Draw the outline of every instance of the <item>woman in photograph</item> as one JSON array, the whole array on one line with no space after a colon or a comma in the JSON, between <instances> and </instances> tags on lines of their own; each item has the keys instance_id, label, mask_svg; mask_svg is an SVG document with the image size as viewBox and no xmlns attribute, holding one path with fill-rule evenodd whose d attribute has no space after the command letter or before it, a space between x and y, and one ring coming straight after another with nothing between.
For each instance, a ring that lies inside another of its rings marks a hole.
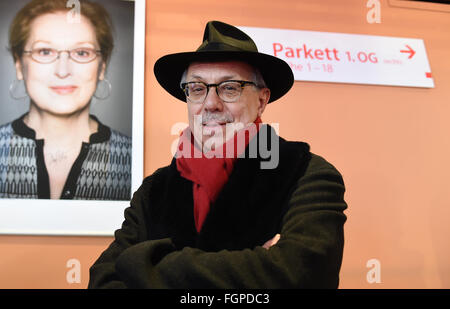
<instances>
[{"instance_id":1,"label":"woman in photograph","mask_svg":"<svg viewBox=\"0 0 450 309\"><path fill-rule=\"evenodd\" d=\"M112 24L108 13L101 5L87 1L74 1L79 5L67 8L68 0L33 0L18 12L10 26L9 45L16 69L16 78L11 84L10 91L13 98L22 82L30 103L28 112L12 122L0 126L0 198L79 199L112 200L129 200L131 187L131 138L106 126L90 113L91 98L108 96L112 87L104 76L113 47Z\"/></svg>"}]
</instances>

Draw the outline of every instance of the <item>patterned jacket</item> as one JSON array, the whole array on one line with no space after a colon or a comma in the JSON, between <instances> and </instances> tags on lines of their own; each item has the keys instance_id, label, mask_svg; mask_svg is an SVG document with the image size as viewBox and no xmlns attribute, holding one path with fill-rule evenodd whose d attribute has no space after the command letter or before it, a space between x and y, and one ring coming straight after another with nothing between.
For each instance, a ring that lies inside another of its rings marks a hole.
<instances>
[{"instance_id":1,"label":"patterned jacket","mask_svg":"<svg viewBox=\"0 0 450 309\"><path fill-rule=\"evenodd\" d=\"M117 200L129 200L131 188L131 138L111 129L99 122L97 118L90 116L99 123L98 131L90 136L89 144L83 142L80 152L71 169L62 192L61 199ZM43 150L44 140L35 138L35 131L27 126L23 121L24 115L10 123L0 126L0 198L29 198L50 199L50 193L49 178L45 163Z\"/></svg>"}]
</instances>

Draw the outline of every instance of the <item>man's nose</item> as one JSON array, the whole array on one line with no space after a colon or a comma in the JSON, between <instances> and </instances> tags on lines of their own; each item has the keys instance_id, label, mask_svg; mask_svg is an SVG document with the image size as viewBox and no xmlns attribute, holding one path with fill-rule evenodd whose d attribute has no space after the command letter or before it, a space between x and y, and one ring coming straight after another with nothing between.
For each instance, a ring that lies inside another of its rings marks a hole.
<instances>
[{"instance_id":1,"label":"man's nose","mask_svg":"<svg viewBox=\"0 0 450 309\"><path fill-rule=\"evenodd\" d=\"M210 111L223 111L224 103L220 98L217 93L216 87L210 87L207 95L205 99L203 108Z\"/></svg>"},{"instance_id":2,"label":"man's nose","mask_svg":"<svg viewBox=\"0 0 450 309\"><path fill-rule=\"evenodd\" d=\"M70 75L71 71L71 66L69 54L69 53L64 51L59 54L59 57L55 60L56 64L55 73L59 78L64 78Z\"/></svg>"}]
</instances>

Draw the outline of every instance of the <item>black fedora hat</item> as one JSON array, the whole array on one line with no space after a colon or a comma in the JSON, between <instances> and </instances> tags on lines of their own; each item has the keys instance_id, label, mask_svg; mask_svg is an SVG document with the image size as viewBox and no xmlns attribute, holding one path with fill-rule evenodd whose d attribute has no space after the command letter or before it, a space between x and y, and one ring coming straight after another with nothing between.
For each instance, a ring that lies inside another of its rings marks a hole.
<instances>
[{"instance_id":1,"label":"black fedora hat","mask_svg":"<svg viewBox=\"0 0 450 309\"><path fill-rule=\"evenodd\" d=\"M251 65L259 70L263 77L267 87L271 90L271 95L269 103L278 99L288 92L292 86L294 79L292 71L289 65L284 61L276 57L266 54L258 52L256 45L250 37L238 28L222 22L216 21L209 21L206 26L202 43L196 51L171 54L164 56L157 60L154 66L154 73L161 86L173 96L185 102L186 98L184 93L180 87L180 83L182 75L190 63L201 61L218 61L237 60L245 62Z\"/></svg>"}]
</instances>

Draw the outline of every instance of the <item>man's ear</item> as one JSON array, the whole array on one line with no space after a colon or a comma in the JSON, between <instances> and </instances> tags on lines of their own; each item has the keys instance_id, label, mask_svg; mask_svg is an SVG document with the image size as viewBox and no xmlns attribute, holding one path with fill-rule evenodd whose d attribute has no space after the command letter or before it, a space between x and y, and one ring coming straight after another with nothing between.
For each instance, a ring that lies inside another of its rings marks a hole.
<instances>
[{"instance_id":1,"label":"man's ear","mask_svg":"<svg viewBox=\"0 0 450 309\"><path fill-rule=\"evenodd\" d=\"M259 93L259 103L258 112L258 116L261 117L270 98L270 89L268 88L262 88Z\"/></svg>"},{"instance_id":2,"label":"man's ear","mask_svg":"<svg viewBox=\"0 0 450 309\"><path fill-rule=\"evenodd\" d=\"M22 70L23 66L21 62L20 58L17 58L16 63L15 61L16 75L17 80L23 80L24 78L23 72Z\"/></svg>"}]
</instances>

